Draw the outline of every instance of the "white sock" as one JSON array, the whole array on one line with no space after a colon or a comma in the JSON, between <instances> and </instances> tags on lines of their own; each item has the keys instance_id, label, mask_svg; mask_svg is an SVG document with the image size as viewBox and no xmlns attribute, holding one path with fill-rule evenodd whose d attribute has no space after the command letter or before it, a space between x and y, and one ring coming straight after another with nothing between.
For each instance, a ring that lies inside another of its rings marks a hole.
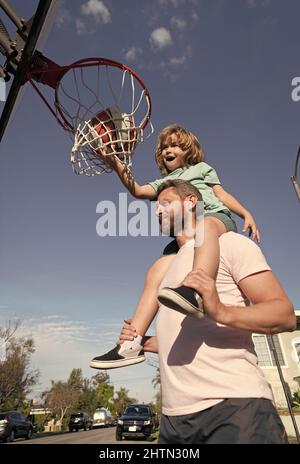
<instances>
[{"instance_id":1,"label":"white sock","mask_svg":"<svg viewBox=\"0 0 300 464\"><path fill-rule=\"evenodd\" d=\"M140 351L142 348L141 342L143 337L141 335L137 335L133 340L126 340L125 342L121 344L120 353L126 350L131 350Z\"/></svg>"}]
</instances>

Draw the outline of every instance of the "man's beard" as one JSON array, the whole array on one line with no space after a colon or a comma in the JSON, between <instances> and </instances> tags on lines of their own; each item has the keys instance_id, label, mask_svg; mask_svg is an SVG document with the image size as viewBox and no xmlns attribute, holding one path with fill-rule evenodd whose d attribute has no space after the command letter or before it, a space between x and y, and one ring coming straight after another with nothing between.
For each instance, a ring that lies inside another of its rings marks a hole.
<instances>
[{"instance_id":1,"label":"man's beard","mask_svg":"<svg viewBox=\"0 0 300 464\"><path fill-rule=\"evenodd\" d=\"M173 238L182 235L182 232L184 228L184 221L182 220L178 221L174 221L174 218L167 218L170 220L162 220L160 216L159 218L160 230L165 235L167 235Z\"/></svg>"}]
</instances>

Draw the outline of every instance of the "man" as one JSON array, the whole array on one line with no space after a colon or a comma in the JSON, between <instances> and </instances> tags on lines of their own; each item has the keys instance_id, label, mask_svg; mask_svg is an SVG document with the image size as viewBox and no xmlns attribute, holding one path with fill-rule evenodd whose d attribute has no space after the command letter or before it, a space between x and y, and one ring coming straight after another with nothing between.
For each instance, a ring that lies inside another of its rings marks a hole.
<instances>
[{"instance_id":1,"label":"man","mask_svg":"<svg viewBox=\"0 0 300 464\"><path fill-rule=\"evenodd\" d=\"M182 230L175 236L179 250L161 283L161 287L175 287L182 283L200 292L203 299L205 315L198 318L187 316L165 306L160 306L157 321L157 337L145 337L143 350L159 353L163 407L159 440L159 444L249 443L287 443L286 433L272 402L272 394L265 378L257 363L257 357L254 350L251 333L271 334L295 330L296 320L292 304L268 265L258 246L247 238L233 232L228 232L220 237L220 261L216 282L203 271L192 272L182 281L192 268L194 244L183 223ZM183 218L183 209L190 208L194 230L196 226L196 204L201 198L199 192L189 183L179 180L166 182L158 191L158 204L157 213L162 230L173 229L179 214ZM134 337L134 329L127 320L120 337L120 342Z\"/></svg>"}]
</instances>

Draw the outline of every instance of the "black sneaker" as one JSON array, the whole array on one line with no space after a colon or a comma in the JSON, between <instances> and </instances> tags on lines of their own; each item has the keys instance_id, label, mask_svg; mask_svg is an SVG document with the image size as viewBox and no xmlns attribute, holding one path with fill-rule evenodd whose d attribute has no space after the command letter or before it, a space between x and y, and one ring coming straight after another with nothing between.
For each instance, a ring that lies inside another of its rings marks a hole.
<instances>
[{"instance_id":1,"label":"black sneaker","mask_svg":"<svg viewBox=\"0 0 300 464\"><path fill-rule=\"evenodd\" d=\"M97 369L110 369L128 366L142 362L145 360L144 352L142 348L137 349L132 347L124 349L123 344L122 345L118 345L113 349L101 356L96 357L92 359L90 363L90 367Z\"/></svg>"},{"instance_id":2,"label":"black sneaker","mask_svg":"<svg viewBox=\"0 0 300 464\"><path fill-rule=\"evenodd\" d=\"M161 304L177 311L185 315L191 315L201 320L205 315L201 296L193 289L186 286L182 286L174 289L167 287L160 289L158 293L158 299Z\"/></svg>"}]
</instances>

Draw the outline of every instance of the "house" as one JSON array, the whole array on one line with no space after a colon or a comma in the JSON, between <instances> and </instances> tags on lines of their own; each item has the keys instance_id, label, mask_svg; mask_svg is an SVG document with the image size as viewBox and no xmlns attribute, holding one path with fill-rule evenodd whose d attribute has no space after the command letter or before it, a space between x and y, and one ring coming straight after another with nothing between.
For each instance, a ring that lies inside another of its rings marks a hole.
<instances>
[{"instance_id":1,"label":"house","mask_svg":"<svg viewBox=\"0 0 300 464\"><path fill-rule=\"evenodd\" d=\"M293 332L289 332L273 335L272 338L263 334L253 334L253 339L259 363L268 381L273 393L275 403L277 407L287 407L287 404L283 387L276 365L274 351L275 350L279 361L286 386L291 398L296 390L300 389L300 310L296 310L297 324L297 329Z\"/></svg>"}]
</instances>

